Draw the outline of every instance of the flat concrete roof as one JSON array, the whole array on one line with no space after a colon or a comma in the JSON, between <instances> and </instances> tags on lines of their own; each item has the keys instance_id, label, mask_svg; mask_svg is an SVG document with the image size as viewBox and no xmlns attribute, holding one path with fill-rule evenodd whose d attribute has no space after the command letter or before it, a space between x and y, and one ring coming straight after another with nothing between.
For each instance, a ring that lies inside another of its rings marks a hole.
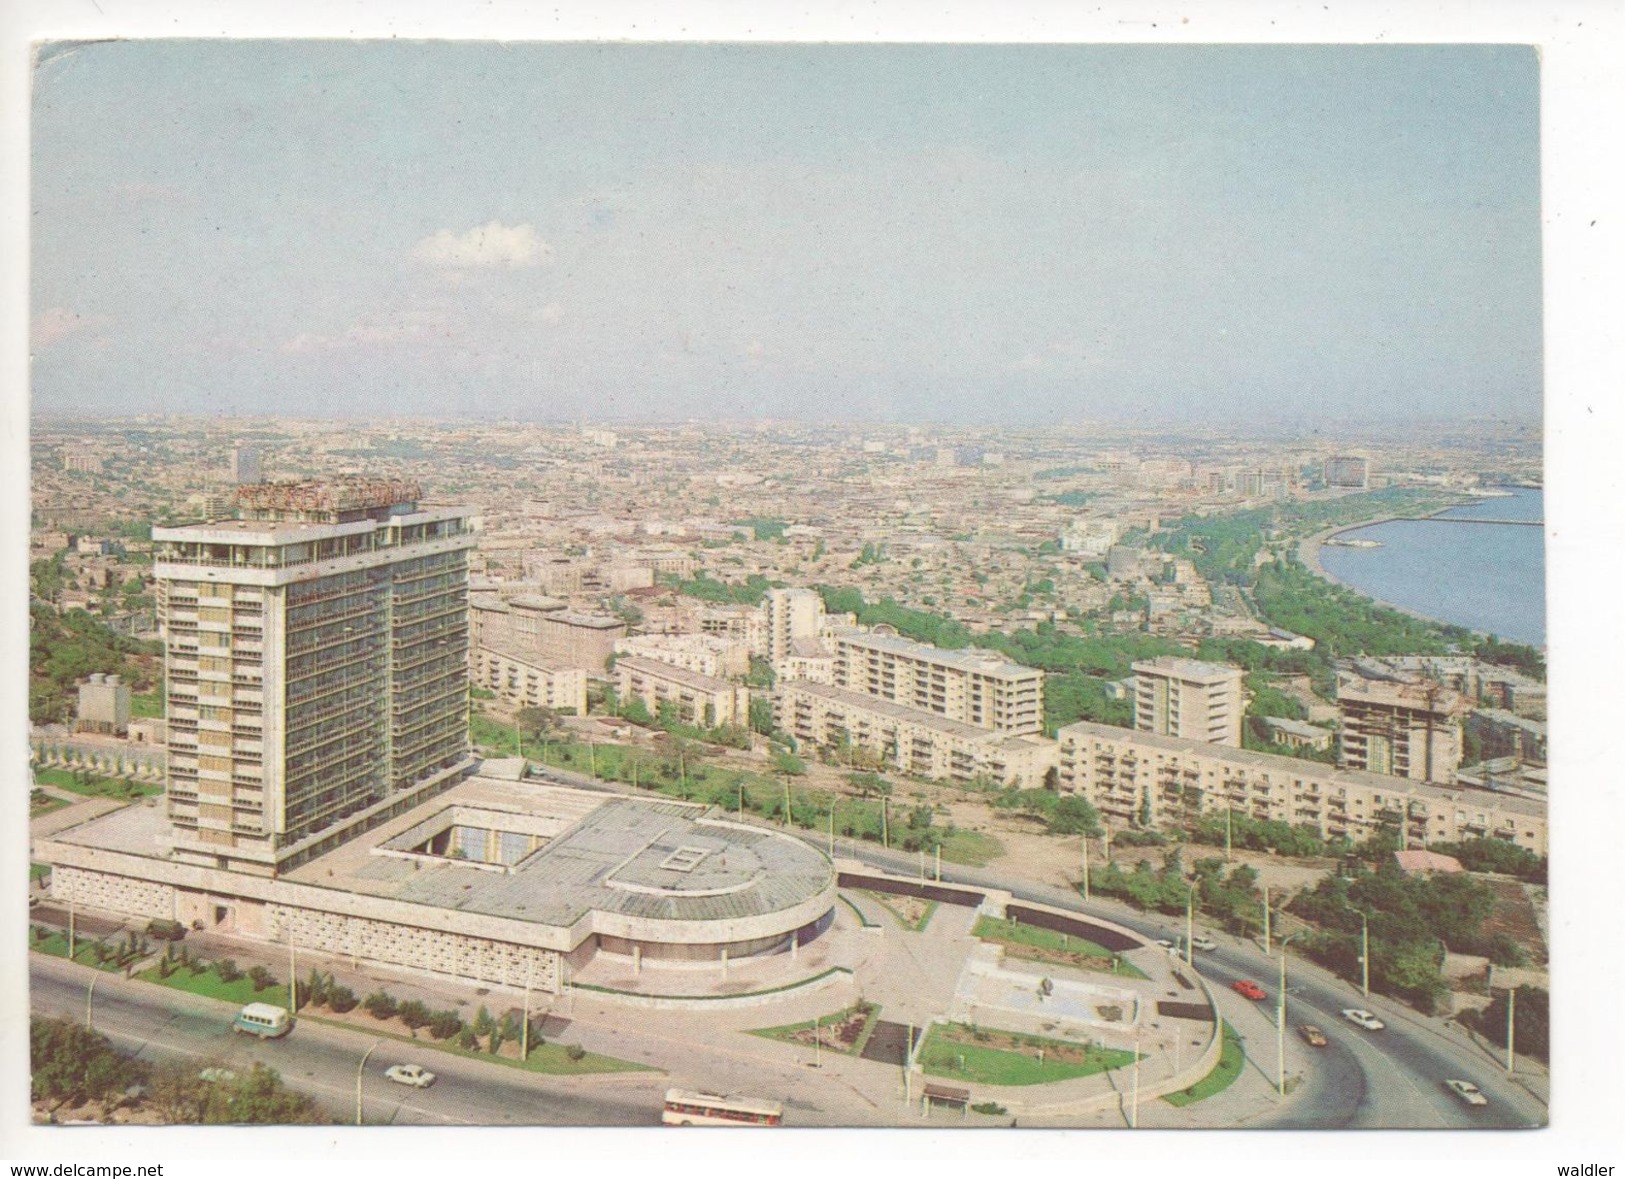
<instances>
[{"instance_id":1,"label":"flat concrete roof","mask_svg":"<svg viewBox=\"0 0 1625 1179\"><path fill-rule=\"evenodd\" d=\"M416 808L287 873L283 879L352 893L567 928L595 910L646 919L705 922L769 915L807 901L832 885L834 868L823 854L789 835L733 822L709 806L672 800L615 795L536 782L475 776ZM458 824L502 831L507 817L515 833L545 837L546 843L509 867L385 849L384 844L415 829L426 835ZM162 804L129 806L54 835L61 842L168 860L173 846L172 828Z\"/></svg>"}]
</instances>

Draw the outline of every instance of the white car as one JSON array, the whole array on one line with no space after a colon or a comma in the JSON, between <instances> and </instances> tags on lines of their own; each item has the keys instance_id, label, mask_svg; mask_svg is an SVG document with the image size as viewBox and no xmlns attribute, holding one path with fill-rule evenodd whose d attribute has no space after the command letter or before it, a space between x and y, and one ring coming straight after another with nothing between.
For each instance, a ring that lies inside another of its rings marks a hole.
<instances>
[{"instance_id":1,"label":"white car","mask_svg":"<svg viewBox=\"0 0 1625 1179\"><path fill-rule=\"evenodd\" d=\"M1488 1105L1488 1100L1476 1085L1468 1081L1460 1079L1446 1079L1443 1084L1468 1106L1484 1106Z\"/></svg>"},{"instance_id":2,"label":"white car","mask_svg":"<svg viewBox=\"0 0 1625 1179\"><path fill-rule=\"evenodd\" d=\"M1210 952L1215 951L1218 947L1216 942L1212 939L1204 935L1198 934L1191 939L1191 943L1194 948L1198 950Z\"/></svg>"},{"instance_id":3,"label":"white car","mask_svg":"<svg viewBox=\"0 0 1625 1179\"><path fill-rule=\"evenodd\" d=\"M415 1064L395 1064L385 1070L385 1077L394 1082L420 1088L425 1088L432 1084L436 1078L435 1074Z\"/></svg>"},{"instance_id":4,"label":"white car","mask_svg":"<svg viewBox=\"0 0 1625 1179\"><path fill-rule=\"evenodd\" d=\"M1376 1031L1385 1029L1385 1024L1370 1012L1362 1009L1342 1009L1341 1014L1346 1020L1369 1031Z\"/></svg>"}]
</instances>

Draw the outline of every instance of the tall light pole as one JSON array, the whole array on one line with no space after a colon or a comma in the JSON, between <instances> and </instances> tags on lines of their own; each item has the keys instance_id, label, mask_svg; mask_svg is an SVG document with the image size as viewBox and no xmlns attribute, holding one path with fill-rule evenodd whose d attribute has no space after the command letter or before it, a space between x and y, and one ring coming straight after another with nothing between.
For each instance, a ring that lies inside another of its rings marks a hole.
<instances>
[{"instance_id":1,"label":"tall light pole","mask_svg":"<svg viewBox=\"0 0 1625 1179\"><path fill-rule=\"evenodd\" d=\"M521 1041L521 1062L528 1061L530 1021L530 1001L534 970L534 958L527 965L526 980L524 992L523 1017Z\"/></svg>"},{"instance_id":2,"label":"tall light pole","mask_svg":"<svg viewBox=\"0 0 1625 1179\"><path fill-rule=\"evenodd\" d=\"M1140 1039L1137 1030L1134 1042L1134 1055L1132 1079L1132 1092L1130 1122L1130 1127L1137 1130L1138 1118L1139 1092L1140 1058Z\"/></svg>"},{"instance_id":3,"label":"tall light pole","mask_svg":"<svg viewBox=\"0 0 1625 1179\"><path fill-rule=\"evenodd\" d=\"M1227 806L1225 812L1225 857L1227 864L1232 859L1232 819L1233 807Z\"/></svg>"},{"instance_id":4,"label":"tall light pole","mask_svg":"<svg viewBox=\"0 0 1625 1179\"><path fill-rule=\"evenodd\" d=\"M1263 889L1263 932L1264 950L1267 957L1270 953L1271 935L1271 926L1269 896L1269 888L1266 884Z\"/></svg>"},{"instance_id":5,"label":"tall light pole","mask_svg":"<svg viewBox=\"0 0 1625 1179\"><path fill-rule=\"evenodd\" d=\"M1085 901L1090 901L1089 862L1088 835L1083 835L1082 840L1082 894Z\"/></svg>"},{"instance_id":6,"label":"tall light pole","mask_svg":"<svg viewBox=\"0 0 1625 1179\"><path fill-rule=\"evenodd\" d=\"M1362 998L1369 998L1370 949L1369 944L1369 923L1367 915L1363 911L1354 910L1360 918L1362 923L1361 978Z\"/></svg>"},{"instance_id":7,"label":"tall light pole","mask_svg":"<svg viewBox=\"0 0 1625 1179\"><path fill-rule=\"evenodd\" d=\"M297 996L297 977L292 926L290 921L289 928L289 982L288 986L290 1015L298 1011Z\"/></svg>"},{"instance_id":8,"label":"tall light pole","mask_svg":"<svg viewBox=\"0 0 1625 1179\"><path fill-rule=\"evenodd\" d=\"M1194 903L1195 888L1193 883L1187 881L1187 916L1184 954L1187 966L1192 966L1192 950Z\"/></svg>"},{"instance_id":9,"label":"tall light pole","mask_svg":"<svg viewBox=\"0 0 1625 1179\"><path fill-rule=\"evenodd\" d=\"M355 1124L360 1127L363 1123L362 1089L365 1065L372 1052L381 1044L381 1040L374 1042L363 1055L358 1064L356 1079L356 1107Z\"/></svg>"},{"instance_id":10,"label":"tall light pole","mask_svg":"<svg viewBox=\"0 0 1625 1179\"><path fill-rule=\"evenodd\" d=\"M86 1022L86 1030L92 1030L92 1008L94 987L100 972L94 970L87 989Z\"/></svg>"},{"instance_id":11,"label":"tall light pole","mask_svg":"<svg viewBox=\"0 0 1625 1179\"><path fill-rule=\"evenodd\" d=\"M1284 1068L1286 992L1286 980L1287 944L1297 935L1291 934L1281 939L1279 944L1280 952L1277 1011L1277 1053L1278 1075L1277 1088L1278 1096L1285 1096L1285 1075Z\"/></svg>"},{"instance_id":12,"label":"tall light pole","mask_svg":"<svg viewBox=\"0 0 1625 1179\"><path fill-rule=\"evenodd\" d=\"M1515 1009L1516 985L1508 987L1506 1067L1508 1076L1513 1075L1515 1066L1514 1039L1515 1027Z\"/></svg>"}]
</instances>

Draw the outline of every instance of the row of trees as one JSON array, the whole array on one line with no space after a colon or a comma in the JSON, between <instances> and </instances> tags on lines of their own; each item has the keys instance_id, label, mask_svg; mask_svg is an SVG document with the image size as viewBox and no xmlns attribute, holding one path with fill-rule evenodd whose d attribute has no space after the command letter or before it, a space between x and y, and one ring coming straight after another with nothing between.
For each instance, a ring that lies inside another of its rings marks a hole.
<instances>
[{"instance_id":1,"label":"row of trees","mask_svg":"<svg viewBox=\"0 0 1625 1179\"><path fill-rule=\"evenodd\" d=\"M72 1020L32 1017L30 1031L31 1098L51 1111L95 1105L105 1119L123 1105L151 1110L169 1124L314 1124L328 1121L310 1098L286 1088L277 1072L257 1062L247 1074L231 1075L199 1069L194 1061L176 1061L155 1067L118 1051L106 1037ZM205 1080L200 1071L213 1072L215 1080Z\"/></svg>"},{"instance_id":2,"label":"row of trees","mask_svg":"<svg viewBox=\"0 0 1625 1179\"><path fill-rule=\"evenodd\" d=\"M1319 931L1306 942L1307 952L1347 979L1360 978L1362 914L1369 929L1371 986L1400 996L1425 1011L1433 1011L1449 989L1441 972L1446 951L1482 955L1498 965L1522 965L1526 958L1519 944L1508 933L1485 933L1484 925L1496 907L1495 895L1487 885L1464 874L1409 876L1387 861L1374 872L1359 870L1351 877L1326 877L1312 890L1298 894L1288 910L1316 925Z\"/></svg>"}]
</instances>

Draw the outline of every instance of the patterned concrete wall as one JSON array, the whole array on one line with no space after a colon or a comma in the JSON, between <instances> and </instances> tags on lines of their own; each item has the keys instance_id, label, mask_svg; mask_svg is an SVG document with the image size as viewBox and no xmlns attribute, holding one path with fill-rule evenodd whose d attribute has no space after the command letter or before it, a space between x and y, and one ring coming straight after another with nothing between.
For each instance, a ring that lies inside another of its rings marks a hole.
<instances>
[{"instance_id":1,"label":"patterned concrete wall","mask_svg":"<svg viewBox=\"0 0 1625 1179\"><path fill-rule=\"evenodd\" d=\"M286 943L291 932L296 948L316 949L338 956L353 956L431 973L522 988L527 983L542 991L556 992L559 988L559 956L556 952L457 934L273 903L267 906L266 936L270 941Z\"/></svg>"},{"instance_id":2,"label":"patterned concrete wall","mask_svg":"<svg viewBox=\"0 0 1625 1179\"><path fill-rule=\"evenodd\" d=\"M53 898L78 905L137 915L148 918L170 918L174 909L175 889L170 885L60 865L52 867L50 890Z\"/></svg>"}]
</instances>

